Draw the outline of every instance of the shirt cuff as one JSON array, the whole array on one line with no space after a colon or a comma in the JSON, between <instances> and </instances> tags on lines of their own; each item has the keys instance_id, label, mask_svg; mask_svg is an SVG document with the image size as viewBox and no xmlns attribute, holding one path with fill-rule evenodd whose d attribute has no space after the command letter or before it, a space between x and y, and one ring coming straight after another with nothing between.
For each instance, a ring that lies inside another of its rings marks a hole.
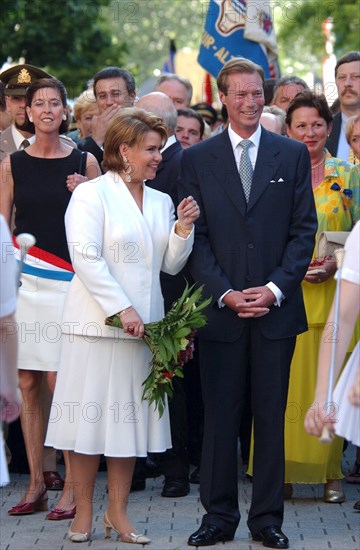
<instances>
[{"instance_id":1,"label":"shirt cuff","mask_svg":"<svg viewBox=\"0 0 360 550\"><path fill-rule=\"evenodd\" d=\"M274 305L279 307L281 306L281 302L285 299L285 297L281 291L275 284L270 281L270 282L265 285L269 288L269 289L275 296L276 300L274 304Z\"/></svg>"},{"instance_id":2,"label":"shirt cuff","mask_svg":"<svg viewBox=\"0 0 360 550\"><path fill-rule=\"evenodd\" d=\"M223 303L223 299L228 293L233 291L233 289L230 289L228 290L218 299L217 304L218 302L218 307L221 308L225 307L225 304Z\"/></svg>"}]
</instances>

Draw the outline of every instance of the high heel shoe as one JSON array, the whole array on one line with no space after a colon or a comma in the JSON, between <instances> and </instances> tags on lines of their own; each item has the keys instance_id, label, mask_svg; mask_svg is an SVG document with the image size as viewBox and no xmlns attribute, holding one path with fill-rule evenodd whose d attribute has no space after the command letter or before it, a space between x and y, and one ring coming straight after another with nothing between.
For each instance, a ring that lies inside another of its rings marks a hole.
<instances>
[{"instance_id":1,"label":"high heel shoe","mask_svg":"<svg viewBox=\"0 0 360 550\"><path fill-rule=\"evenodd\" d=\"M19 503L7 511L9 515L26 515L33 514L38 511L48 511L48 502L47 489L45 488L42 493L38 496L36 500L32 502Z\"/></svg>"},{"instance_id":2,"label":"high heel shoe","mask_svg":"<svg viewBox=\"0 0 360 550\"><path fill-rule=\"evenodd\" d=\"M115 531L122 542L127 543L143 544L147 544L151 542L151 540L145 536L141 534L129 533L120 533L111 523L108 518L107 513L106 512L103 519L105 534L105 538L111 538L111 528Z\"/></svg>"},{"instance_id":3,"label":"high heel shoe","mask_svg":"<svg viewBox=\"0 0 360 550\"><path fill-rule=\"evenodd\" d=\"M53 508L52 510L46 517L47 520L65 520L74 519L76 514L76 507L75 505L72 509L68 510L67 510L60 508Z\"/></svg>"},{"instance_id":4,"label":"high heel shoe","mask_svg":"<svg viewBox=\"0 0 360 550\"><path fill-rule=\"evenodd\" d=\"M86 542L90 540L90 533L80 533L71 531L71 529L69 529L68 532L68 538L73 542L81 543L82 542Z\"/></svg>"},{"instance_id":5,"label":"high heel shoe","mask_svg":"<svg viewBox=\"0 0 360 550\"><path fill-rule=\"evenodd\" d=\"M337 486L337 485L333 482L338 480L331 480L326 483L324 489L324 502L329 503L344 503L345 501L345 495L342 489L341 482L338 484L338 490L333 488L333 487Z\"/></svg>"}]
</instances>

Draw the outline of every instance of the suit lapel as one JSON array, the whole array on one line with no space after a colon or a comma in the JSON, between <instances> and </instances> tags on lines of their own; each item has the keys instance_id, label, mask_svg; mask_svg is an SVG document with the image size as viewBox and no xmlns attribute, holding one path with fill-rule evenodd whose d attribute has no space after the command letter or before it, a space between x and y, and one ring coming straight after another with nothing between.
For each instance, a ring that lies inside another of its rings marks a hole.
<instances>
[{"instance_id":1,"label":"suit lapel","mask_svg":"<svg viewBox=\"0 0 360 550\"><path fill-rule=\"evenodd\" d=\"M252 184L247 210L250 211L263 194L265 190L272 180L274 180L279 167L279 163L278 156L280 152L279 146L275 145L270 133L263 128L262 129L257 159L253 175Z\"/></svg>"},{"instance_id":2,"label":"suit lapel","mask_svg":"<svg viewBox=\"0 0 360 550\"><path fill-rule=\"evenodd\" d=\"M333 119L332 128L330 136L327 141L325 146L333 156L336 156L340 137L341 128L342 120L341 113L337 113Z\"/></svg>"},{"instance_id":3,"label":"suit lapel","mask_svg":"<svg viewBox=\"0 0 360 550\"><path fill-rule=\"evenodd\" d=\"M169 161L175 153L182 149L180 143L176 141L176 142L171 145L166 149L162 152L162 159L157 169L157 174L159 174L163 169L165 165L165 163Z\"/></svg>"},{"instance_id":4,"label":"suit lapel","mask_svg":"<svg viewBox=\"0 0 360 550\"><path fill-rule=\"evenodd\" d=\"M236 164L232 147L229 136L226 130L217 137L212 138L212 142L213 148L211 154L214 159L214 163L211 163L209 167L204 166L204 170L210 169L212 174L223 188L229 198L242 215L245 215L246 211L246 203L241 181Z\"/></svg>"},{"instance_id":5,"label":"suit lapel","mask_svg":"<svg viewBox=\"0 0 360 550\"><path fill-rule=\"evenodd\" d=\"M114 172L110 171L106 173L105 177L115 185L114 189L116 193L120 195L121 199L121 203L124 208L124 213L126 217L126 212L131 212L132 216L131 219L134 224L136 224L136 242L137 246L143 246L149 253L152 257L153 251L153 242L151 232L149 228L149 223L145 218L150 216L147 196L148 196L149 189L144 184L143 203L143 213L139 208L133 196L120 176Z\"/></svg>"}]
</instances>

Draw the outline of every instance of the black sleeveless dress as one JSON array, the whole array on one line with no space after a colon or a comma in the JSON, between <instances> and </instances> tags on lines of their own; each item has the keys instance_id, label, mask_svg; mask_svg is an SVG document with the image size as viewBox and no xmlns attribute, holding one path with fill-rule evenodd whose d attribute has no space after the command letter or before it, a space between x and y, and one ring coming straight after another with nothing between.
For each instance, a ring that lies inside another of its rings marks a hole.
<instances>
[{"instance_id":1,"label":"black sleeveless dress","mask_svg":"<svg viewBox=\"0 0 360 550\"><path fill-rule=\"evenodd\" d=\"M66 186L66 178L75 172L79 173L81 152L74 148L68 157L49 159L32 157L23 150L10 154L10 159L14 185L15 223L14 235L25 232L33 234L36 239L36 246L69 262L70 258L67 245L64 218L65 212L72 195ZM21 285L19 289L17 308L17 318L21 332L18 360L18 369L41 371L57 371L60 356L62 311L70 282L56 279L38 276L23 272L21 276ZM26 264L40 266L28 253ZM45 255L45 262L49 261Z\"/></svg>"},{"instance_id":2,"label":"black sleeveless dress","mask_svg":"<svg viewBox=\"0 0 360 550\"><path fill-rule=\"evenodd\" d=\"M66 180L67 176L79 171L81 154L80 150L74 149L68 157L48 159L29 156L25 150L15 152L10 155L10 159L14 185L15 223L14 236L23 233L32 233L36 239L36 246L69 262L70 260L65 233L64 216L72 194L66 187Z\"/></svg>"}]
</instances>

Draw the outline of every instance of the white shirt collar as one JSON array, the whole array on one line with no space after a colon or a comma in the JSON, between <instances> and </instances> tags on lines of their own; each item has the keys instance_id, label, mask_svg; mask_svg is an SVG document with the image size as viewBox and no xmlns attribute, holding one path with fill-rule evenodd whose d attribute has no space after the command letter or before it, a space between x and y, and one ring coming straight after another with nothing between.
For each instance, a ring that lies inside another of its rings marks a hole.
<instances>
[{"instance_id":1,"label":"white shirt collar","mask_svg":"<svg viewBox=\"0 0 360 550\"><path fill-rule=\"evenodd\" d=\"M35 135L34 135L29 138L25 138L15 126L13 123L11 127L12 135L16 148L16 150L19 150L24 139L28 139L29 143L32 144L35 140Z\"/></svg>"},{"instance_id":2,"label":"white shirt collar","mask_svg":"<svg viewBox=\"0 0 360 550\"><path fill-rule=\"evenodd\" d=\"M161 150L161 154L164 151L174 143L177 141L175 135L169 136L164 146Z\"/></svg>"},{"instance_id":3,"label":"white shirt collar","mask_svg":"<svg viewBox=\"0 0 360 550\"><path fill-rule=\"evenodd\" d=\"M239 135L232 129L231 124L229 124L228 127L228 131L230 140L232 145L233 150L234 152L240 142L244 140L246 138L243 138ZM248 138L247 139L251 140L256 148L256 150L258 149L261 136L261 125L259 124L255 132ZM251 146L250 150L254 148L252 147Z\"/></svg>"}]
</instances>

